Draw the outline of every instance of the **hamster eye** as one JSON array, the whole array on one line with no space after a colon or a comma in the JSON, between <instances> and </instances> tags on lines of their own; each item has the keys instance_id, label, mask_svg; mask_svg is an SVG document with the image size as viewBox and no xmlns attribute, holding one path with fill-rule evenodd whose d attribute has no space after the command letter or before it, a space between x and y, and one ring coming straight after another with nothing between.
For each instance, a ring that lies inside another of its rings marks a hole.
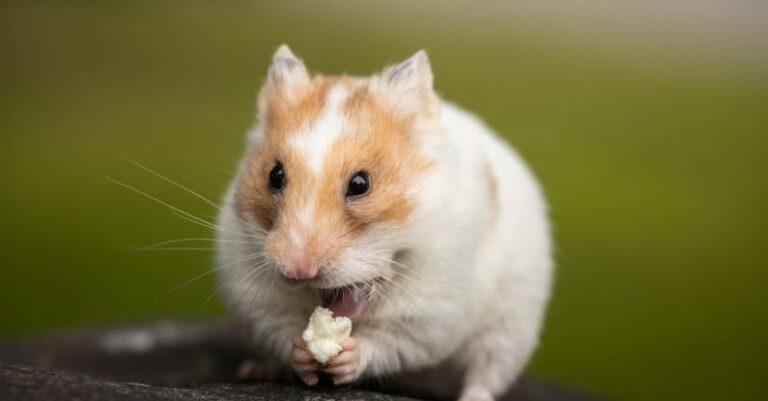
<instances>
[{"instance_id":1,"label":"hamster eye","mask_svg":"<svg viewBox=\"0 0 768 401\"><path fill-rule=\"evenodd\" d=\"M269 184L270 188L274 191L280 191L284 188L285 184L285 173L282 164L278 161L272 169L269 174Z\"/></svg>"},{"instance_id":2,"label":"hamster eye","mask_svg":"<svg viewBox=\"0 0 768 401\"><path fill-rule=\"evenodd\" d=\"M357 197L362 196L366 194L370 191L371 183L370 177L369 177L367 172L363 171L357 171L351 178L348 184L345 196L349 198L350 197Z\"/></svg>"}]
</instances>

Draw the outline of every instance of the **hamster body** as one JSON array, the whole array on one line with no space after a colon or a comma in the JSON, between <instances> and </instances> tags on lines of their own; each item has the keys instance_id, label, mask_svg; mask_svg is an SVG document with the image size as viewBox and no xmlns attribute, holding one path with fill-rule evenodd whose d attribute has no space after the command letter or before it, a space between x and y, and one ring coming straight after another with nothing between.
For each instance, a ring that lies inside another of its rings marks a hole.
<instances>
[{"instance_id":1,"label":"hamster body","mask_svg":"<svg viewBox=\"0 0 768 401\"><path fill-rule=\"evenodd\" d=\"M514 383L536 346L551 286L552 251L545 201L537 182L521 158L474 115L440 99L433 90L431 68L423 50L402 63L369 78L309 76L303 63L284 45L276 53L266 82L259 95L259 122L249 135L248 149L225 198L219 220L217 263L225 296L232 313L252 329L254 343L294 368L305 384L316 384L318 371L330 372L336 385L380 377L397 378L413 391L464 400L491 400ZM341 354L323 367L310 358L298 337L317 304L353 319L353 334Z\"/></svg>"}]
</instances>

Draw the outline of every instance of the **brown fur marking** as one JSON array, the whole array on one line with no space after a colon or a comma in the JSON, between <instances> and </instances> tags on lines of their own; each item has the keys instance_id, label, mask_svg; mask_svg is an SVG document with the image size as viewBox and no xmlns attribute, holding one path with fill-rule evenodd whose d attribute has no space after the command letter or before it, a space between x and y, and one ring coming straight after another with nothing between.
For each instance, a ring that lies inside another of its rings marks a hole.
<instances>
[{"instance_id":1,"label":"brown fur marking","mask_svg":"<svg viewBox=\"0 0 768 401\"><path fill-rule=\"evenodd\" d=\"M371 93L365 81L342 77L314 77L308 86L290 98L280 93L262 92L260 102L265 125L265 136L262 143L254 149L242 174L237 199L239 210L270 232L267 243L267 251L277 261L292 253L301 252L320 266L331 263L372 225L383 224L395 225L405 223L416 206L407 194L433 163L418 152L417 133L412 132L416 117L400 115L388 108ZM320 176L316 177L296 150L291 148L286 138L303 132L322 113L328 94L335 85L344 85L350 93L344 105L345 131L329 150ZM368 172L372 182L371 192L361 198L345 199L346 186L353 174L361 170ZM268 174L278 160L283 164L286 175L286 185L282 193L277 194L268 189ZM303 241L303 250L292 249L291 231L299 234ZM314 220L305 225L297 216L305 210L314 210Z\"/></svg>"}]
</instances>

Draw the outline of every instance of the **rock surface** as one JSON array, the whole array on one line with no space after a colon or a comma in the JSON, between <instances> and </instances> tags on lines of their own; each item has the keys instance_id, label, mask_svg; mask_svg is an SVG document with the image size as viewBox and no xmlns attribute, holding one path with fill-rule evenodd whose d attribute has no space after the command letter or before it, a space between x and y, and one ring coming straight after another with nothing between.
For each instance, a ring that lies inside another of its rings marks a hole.
<instances>
[{"instance_id":1,"label":"rock surface","mask_svg":"<svg viewBox=\"0 0 768 401\"><path fill-rule=\"evenodd\" d=\"M154 323L97 330L82 330L0 344L0 400L79 400L86 401L107 400L135 401L146 400L298 400L327 401L336 400L405 401L414 399L390 394L397 390L378 387L379 392L348 387L321 386L310 388L297 383L269 383L237 382L235 372L244 359L264 360L246 346L242 332L220 321L189 322L179 321L159 321ZM533 379L523 378L501 400L534 401L548 400L583 401L592 399Z\"/></svg>"},{"instance_id":2,"label":"rock surface","mask_svg":"<svg viewBox=\"0 0 768 401\"><path fill-rule=\"evenodd\" d=\"M337 388L329 387L311 388L294 385L271 383L229 384L201 384L178 387L151 385L136 383L120 383L65 371L7 365L0 365L0 400L14 401L31 400L103 400L126 401L160 400L187 401L193 400L272 401L309 401L348 401L359 400L382 401L408 401L412 399L347 388Z\"/></svg>"}]
</instances>

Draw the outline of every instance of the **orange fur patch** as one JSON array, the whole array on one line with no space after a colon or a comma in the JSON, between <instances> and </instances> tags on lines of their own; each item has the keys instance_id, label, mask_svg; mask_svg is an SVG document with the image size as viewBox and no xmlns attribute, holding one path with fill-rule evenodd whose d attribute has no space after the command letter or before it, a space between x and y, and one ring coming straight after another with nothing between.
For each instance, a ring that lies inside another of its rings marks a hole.
<instances>
[{"instance_id":1,"label":"orange fur patch","mask_svg":"<svg viewBox=\"0 0 768 401\"><path fill-rule=\"evenodd\" d=\"M298 250L292 249L292 233L298 233L304 246L301 252L320 266L331 263L372 225L397 225L406 222L416 206L408 193L433 163L419 153L414 127L417 116L400 116L372 94L366 81L343 77L318 77L314 78L306 88L289 96L280 93L279 88L272 88L270 93L262 93L260 101L266 138L253 151L242 174L237 196L237 207L242 214L256 219L260 225L271 232L267 242L267 251L277 259ZM310 171L302 155L290 146L287 137L304 132L311 122L323 112L329 92L337 85L343 85L350 94L343 106L345 131L329 149L319 177ZM363 197L346 199L345 194L349 179L360 169L368 173L372 183L371 191ZM276 194L268 188L268 174L278 160L283 164L287 182L282 193ZM314 210L312 222L303 222L297 217L305 210Z\"/></svg>"}]
</instances>

